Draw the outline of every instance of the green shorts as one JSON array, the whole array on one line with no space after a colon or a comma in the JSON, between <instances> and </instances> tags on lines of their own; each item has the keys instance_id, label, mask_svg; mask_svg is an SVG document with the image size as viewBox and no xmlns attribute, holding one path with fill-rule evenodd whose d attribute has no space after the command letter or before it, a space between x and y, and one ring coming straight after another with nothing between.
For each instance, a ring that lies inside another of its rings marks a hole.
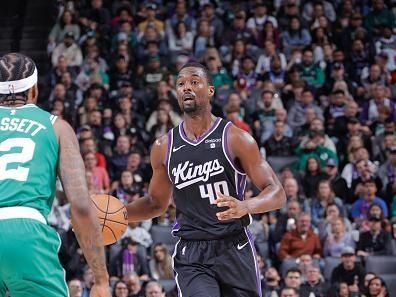
<instances>
[{"instance_id":1,"label":"green shorts","mask_svg":"<svg viewBox=\"0 0 396 297\"><path fill-rule=\"evenodd\" d=\"M8 292L10 297L69 297L67 286L65 280L65 272L59 261L58 252L61 243L59 236L55 230L51 227L33 219L18 218L12 219L0 220L0 297L6 297Z\"/></svg>"}]
</instances>

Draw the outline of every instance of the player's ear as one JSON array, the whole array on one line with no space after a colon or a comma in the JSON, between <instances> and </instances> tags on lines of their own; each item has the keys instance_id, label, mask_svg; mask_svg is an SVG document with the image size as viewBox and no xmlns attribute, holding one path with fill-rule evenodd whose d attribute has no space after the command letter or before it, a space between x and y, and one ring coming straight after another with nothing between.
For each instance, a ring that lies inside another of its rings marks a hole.
<instances>
[{"instance_id":1,"label":"player's ear","mask_svg":"<svg viewBox=\"0 0 396 297\"><path fill-rule=\"evenodd\" d=\"M213 97L215 92L215 90L214 86L209 86L208 91L208 95L211 97Z\"/></svg>"}]
</instances>

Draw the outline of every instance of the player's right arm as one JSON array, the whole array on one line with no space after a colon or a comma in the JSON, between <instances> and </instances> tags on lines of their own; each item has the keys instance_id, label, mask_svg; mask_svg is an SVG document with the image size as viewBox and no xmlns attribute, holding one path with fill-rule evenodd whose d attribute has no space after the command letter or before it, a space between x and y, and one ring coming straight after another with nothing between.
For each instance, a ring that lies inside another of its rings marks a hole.
<instances>
[{"instance_id":1,"label":"player's right arm","mask_svg":"<svg viewBox=\"0 0 396 297\"><path fill-rule=\"evenodd\" d=\"M128 220L132 222L144 220L159 216L167 210L172 192L172 185L167 172L165 158L166 158L168 142L167 135L164 135L155 141L152 147L150 157L151 165L153 170L153 174L150 183L148 193L145 197L142 197L131 203L126 206L128 214Z\"/></svg>"},{"instance_id":2,"label":"player's right arm","mask_svg":"<svg viewBox=\"0 0 396 297\"><path fill-rule=\"evenodd\" d=\"M54 127L59 141L59 153L58 174L60 178L67 198L70 203L73 226L77 239L82 250L89 265L93 271L95 278L95 288L94 293L90 296L105 297L110 296L109 291L109 278L106 267L105 255L103 246L101 228L88 192L84 164L80 154L78 142L75 134L71 126L59 118L55 123Z\"/></svg>"}]
</instances>

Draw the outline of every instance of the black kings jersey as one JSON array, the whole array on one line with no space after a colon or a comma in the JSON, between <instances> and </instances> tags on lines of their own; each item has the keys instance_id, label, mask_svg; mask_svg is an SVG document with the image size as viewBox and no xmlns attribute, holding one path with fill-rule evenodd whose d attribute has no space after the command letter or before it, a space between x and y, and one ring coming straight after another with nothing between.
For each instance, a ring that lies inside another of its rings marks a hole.
<instances>
[{"instance_id":1,"label":"black kings jersey","mask_svg":"<svg viewBox=\"0 0 396 297\"><path fill-rule=\"evenodd\" d=\"M173 196L176 206L176 221L173 230L173 234L187 240L209 240L229 237L242 231L250 222L250 216L227 221L219 221L215 213L228 209L220 208L215 204L216 196L218 192L243 200L246 183L246 175L234 163L228 151L227 140L227 132L232 124L218 117L213 125L199 140L195 142L187 138L183 128L183 123L169 131L167 163L168 174L173 184Z\"/></svg>"}]
</instances>

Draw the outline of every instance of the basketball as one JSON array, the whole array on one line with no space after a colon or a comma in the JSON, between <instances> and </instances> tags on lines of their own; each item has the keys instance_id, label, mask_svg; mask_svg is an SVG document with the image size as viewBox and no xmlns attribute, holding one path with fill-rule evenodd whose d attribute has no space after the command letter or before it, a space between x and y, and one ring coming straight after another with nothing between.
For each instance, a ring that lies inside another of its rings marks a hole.
<instances>
[{"instance_id":1,"label":"basketball","mask_svg":"<svg viewBox=\"0 0 396 297\"><path fill-rule=\"evenodd\" d=\"M127 215L127 211L125 206L120 200L113 196L104 194L96 194L91 196L100 224L102 228L103 241L104 245L109 245L119 240L124 233L126 229L128 224Z\"/></svg>"}]
</instances>

